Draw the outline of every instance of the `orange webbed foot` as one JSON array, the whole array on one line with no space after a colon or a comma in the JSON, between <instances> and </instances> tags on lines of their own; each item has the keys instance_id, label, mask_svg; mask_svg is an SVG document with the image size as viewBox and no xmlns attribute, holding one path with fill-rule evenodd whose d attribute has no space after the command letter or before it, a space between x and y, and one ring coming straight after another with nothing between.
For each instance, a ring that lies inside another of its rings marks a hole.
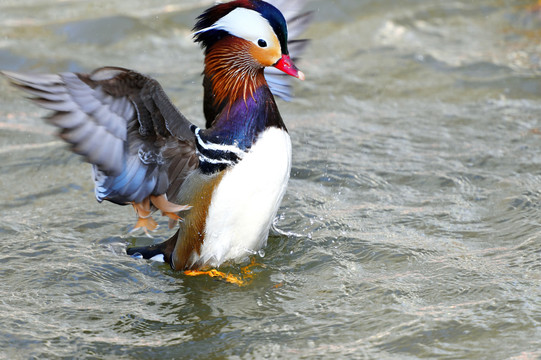
<instances>
[{"instance_id":1,"label":"orange webbed foot","mask_svg":"<svg viewBox=\"0 0 541 360\"><path fill-rule=\"evenodd\" d=\"M261 265L262 264L256 263L253 257L250 264L242 268L241 269L241 274L237 275L231 274L227 274L216 269L212 269L207 271L195 270L190 270L184 271L184 274L188 276L192 276L207 275L211 277L215 277L223 279L227 282L241 286L245 286L251 283L253 279L254 275L251 268L257 265Z\"/></svg>"},{"instance_id":2,"label":"orange webbed foot","mask_svg":"<svg viewBox=\"0 0 541 360\"><path fill-rule=\"evenodd\" d=\"M134 227L130 232L134 232L138 230L139 229L143 229L143 230L147 236L152 237L149 231L155 231L158 227L158 223L150 216L146 217L138 217L138 219Z\"/></svg>"},{"instance_id":3,"label":"orange webbed foot","mask_svg":"<svg viewBox=\"0 0 541 360\"><path fill-rule=\"evenodd\" d=\"M130 232L134 232L142 228L147 236L152 237L149 232L156 230L158 226L157 222L153 219L151 215L150 200L147 198L140 203L136 203L132 202L132 205L138 217L137 221L134 227Z\"/></svg>"},{"instance_id":4,"label":"orange webbed foot","mask_svg":"<svg viewBox=\"0 0 541 360\"><path fill-rule=\"evenodd\" d=\"M169 212L162 212L162 216L167 216L169 219L168 224L168 228L171 229L175 227L178 223L178 222L183 220L178 214Z\"/></svg>"},{"instance_id":5,"label":"orange webbed foot","mask_svg":"<svg viewBox=\"0 0 541 360\"><path fill-rule=\"evenodd\" d=\"M149 231L153 231L157 229L158 225L151 215L152 211L151 204L162 211L162 215L169 217L169 228L173 228L181 218L177 213L192 208L188 205L179 205L169 202L166 195L162 194L163 195L155 196L151 195L139 203L131 202L134 209L137 214L138 218L136 225L131 231L132 232L142 228L147 236L152 237L149 233Z\"/></svg>"},{"instance_id":6,"label":"orange webbed foot","mask_svg":"<svg viewBox=\"0 0 541 360\"><path fill-rule=\"evenodd\" d=\"M169 217L169 225L168 223L170 229L176 225L178 221L183 219L176 213L183 211L188 210L192 207L188 205L179 205L169 202L166 195L164 194L158 196L150 196L150 200L152 204L162 211L162 215Z\"/></svg>"},{"instance_id":7,"label":"orange webbed foot","mask_svg":"<svg viewBox=\"0 0 541 360\"><path fill-rule=\"evenodd\" d=\"M223 272L219 271L215 269L212 269L207 271L193 270L188 270L184 272L185 275L192 276L207 275L211 277L217 277L223 279L227 282L235 284L240 286L244 286L248 284L239 276L236 276L231 274L227 274Z\"/></svg>"},{"instance_id":8,"label":"orange webbed foot","mask_svg":"<svg viewBox=\"0 0 541 360\"><path fill-rule=\"evenodd\" d=\"M192 207L188 205L179 205L168 201L167 196L164 194L161 195L157 196L150 195L150 199L151 203L164 213L176 213L187 210Z\"/></svg>"}]
</instances>

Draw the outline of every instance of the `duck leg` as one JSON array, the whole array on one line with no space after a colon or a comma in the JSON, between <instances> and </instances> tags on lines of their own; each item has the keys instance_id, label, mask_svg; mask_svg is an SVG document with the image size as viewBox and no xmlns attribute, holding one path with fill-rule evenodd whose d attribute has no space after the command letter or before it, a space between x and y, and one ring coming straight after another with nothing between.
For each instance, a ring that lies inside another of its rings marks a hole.
<instances>
[{"instance_id":1,"label":"duck leg","mask_svg":"<svg viewBox=\"0 0 541 360\"><path fill-rule=\"evenodd\" d=\"M169 228L173 228L174 226L181 218L177 213L192 208L188 205L179 205L169 202L165 194L157 196L152 195L144 199L142 202L138 203L133 202L131 203L138 217L136 224L131 232L135 231L139 229L143 229L146 235L150 236L149 231L155 231L158 225L151 215L153 211L151 205L162 211L162 215L169 217Z\"/></svg>"},{"instance_id":2,"label":"duck leg","mask_svg":"<svg viewBox=\"0 0 541 360\"><path fill-rule=\"evenodd\" d=\"M150 195L150 202L157 208L162 211L162 215L169 217L169 227L170 229L174 227L178 221L183 219L176 213L183 211L188 210L192 207L188 205L179 205L169 202L166 195L164 194L158 196Z\"/></svg>"}]
</instances>

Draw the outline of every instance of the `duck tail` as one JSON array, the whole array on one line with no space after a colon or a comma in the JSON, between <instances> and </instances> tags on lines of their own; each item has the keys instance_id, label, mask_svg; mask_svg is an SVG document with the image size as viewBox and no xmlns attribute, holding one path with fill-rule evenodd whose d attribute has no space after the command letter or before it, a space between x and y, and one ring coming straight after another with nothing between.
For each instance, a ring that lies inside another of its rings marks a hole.
<instances>
[{"instance_id":1,"label":"duck tail","mask_svg":"<svg viewBox=\"0 0 541 360\"><path fill-rule=\"evenodd\" d=\"M148 246L138 247L131 247L126 250L127 254L135 258L142 258L161 262L165 262L170 264L171 256L175 246L178 235L178 230L172 237L165 241L161 243Z\"/></svg>"}]
</instances>

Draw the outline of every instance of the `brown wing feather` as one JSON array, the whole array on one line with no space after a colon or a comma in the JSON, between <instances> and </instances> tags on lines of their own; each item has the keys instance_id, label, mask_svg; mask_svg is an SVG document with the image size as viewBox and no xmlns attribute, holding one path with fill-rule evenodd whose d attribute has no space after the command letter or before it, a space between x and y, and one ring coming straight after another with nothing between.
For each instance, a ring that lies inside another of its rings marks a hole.
<instances>
[{"instance_id":1,"label":"brown wing feather","mask_svg":"<svg viewBox=\"0 0 541 360\"><path fill-rule=\"evenodd\" d=\"M181 187L188 174L199 166L199 161L193 143L174 139L172 145L165 150L163 154L165 158L169 160L168 175L170 182L166 194L169 199L177 199Z\"/></svg>"}]
</instances>

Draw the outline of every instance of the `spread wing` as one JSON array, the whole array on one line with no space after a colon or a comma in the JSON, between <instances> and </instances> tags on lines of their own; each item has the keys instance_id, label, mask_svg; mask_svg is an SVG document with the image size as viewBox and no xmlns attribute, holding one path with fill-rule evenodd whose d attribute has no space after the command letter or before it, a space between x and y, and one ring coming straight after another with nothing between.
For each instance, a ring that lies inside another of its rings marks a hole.
<instances>
[{"instance_id":1,"label":"spread wing","mask_svg":"<svg viewBox=\"0 0 541 360\"><path fill-rule=\"evenodd\" d=\"M288 28L288 49L291 57L295 62L303 52L310 40L304 39L299 39L299 37L307 28L313 19L313 13L309 11L307 12L303 10L307 1L305 0L266 0L280 10L285 17ZM287 101L292 100L292 87L291 83L292 77L273 67L267 67L265 70L265 77L272 93L277 96Z\"/></svg>"},{"instance_id":2,"label":"spread wing","mask_svg":"<svg viewBox=\"0 0 541 360\"><path fill-rule=\"evenodd\" d=\"M99 201L106 199L118 203L141 202L150 195L167 194L168 198L174 199L187 173L198 166L194 143L194 135L190 128L191 124L174 106L156 80L131 70L114 67L102 67L89 74L70 73L39 75L4 72L14 85L33 96L32 100L43 107L54 111L46 120L60 129L59 136L71 145L71 149L93 165L96 196Z\"/></svg>"}]
</instances>

